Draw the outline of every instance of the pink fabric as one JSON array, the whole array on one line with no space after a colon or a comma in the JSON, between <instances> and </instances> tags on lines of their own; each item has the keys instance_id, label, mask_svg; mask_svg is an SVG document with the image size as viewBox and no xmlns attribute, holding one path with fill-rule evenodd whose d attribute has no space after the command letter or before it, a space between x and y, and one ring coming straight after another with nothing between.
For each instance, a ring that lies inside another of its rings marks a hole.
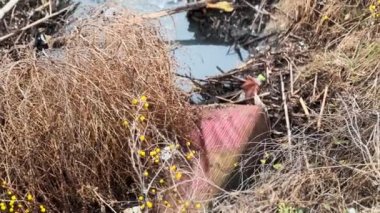
<instances>
[{"instance_id":1,"label":"pink fabric","mask_svg":"<svg viewBox=\"0 0 380 213\"><path fill-rule=\"evenodd\" d=\"M194 164L195 174L189 187L190 189L185 189L189 199L207 199L217 192L216 188L213 184L220 186L225 180L227 176L233 169L233 165L236 161L238 156L246 149L248 142L259 134L268 129L263 111L260 107L251 105L234 105L229 107L218 109L205 110L201 122L201 132L194 132L194 140L201 148L202 153L200 161Z\"/></svg>"}]
</instances>

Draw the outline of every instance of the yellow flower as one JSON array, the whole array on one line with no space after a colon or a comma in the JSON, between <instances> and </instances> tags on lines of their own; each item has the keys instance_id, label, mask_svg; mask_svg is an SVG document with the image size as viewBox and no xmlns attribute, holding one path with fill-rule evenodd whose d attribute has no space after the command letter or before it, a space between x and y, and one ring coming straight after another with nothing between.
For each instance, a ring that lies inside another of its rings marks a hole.
<instances>
[{"instance_id":1,"label":"yellow flower","mask_svg":"<svg viewBox=\"0 0 380 213\"><path fill-rule=\"evenodd\" d=\"M155 151L151 151L150 153L150 157L151 156L153 157L157 155L157 152Z\"/></svg>"},{"instance_id":2,"label":"yellow flower","mask_svg":"<svg viewBox=\"0 0 380 213\"><path fill-rule=\"evenodd\" d=\"M142 204L140 207L141 210L145 209L145 204Z\"/></svg>"},{"instance_id":3,"label":"yellow flower","mask_svg":"<svg viewBox=\"0 0 380 213\"><path fill-rule=\"evenodd\" d=\"M153 208L153 203L151 201L147 201L146 204L146 205L149 209Z\"/></svg>"},{"instance_id":4,"label":"yellow flower","mask_svg":"<svg viewBox=\"0 0 380 213\"><path fill-rule=\"evenodd\" d=\"M27 201L33 201L33 196L32 195L28 193L27 196Z\"/></svg>"},{"instance_id":5,"label":"yellow flower","mask_svg":"<svg viewBox=\"0 0 380 213\"><path fill-rule=\"evenodd\" d=\"M175 144L170 144L169 148L173 150L175 149Z\"/></svg>"},{"instance_id":6,"label":"yellow flower","mask_svg":"<svg viewBox=\"0 0 380 213\"><path fill-rule=\"evenodd\" d=\"M143 95L143 97L142 95L140 99L142 102L146 102L147 101L147 97Z\"/></svg>"},{"instance_id":7,"label":"yellow flower","mask_svg":"<svg viewBox=\"0 0 380 213\"><path fill-rule=\"evenodd\" d=\"M156 189L151 189L151 193L155 194L156 193Z\"/></svg>"},{"instance_id":8,"label":"yellow flower","mask_svg":"<svg viewBox=\"0 0 380 213\"><path fill-rule=\"evenodd\" d=\"M376 5L372 4L369 6L369 9L371 13L375 13L376 9Z\"/></svg>"},{"instance_id":9,"label":"yellow flower","mask_svg":"<svg viewBox=\"0 0 380 213\"><path fill-rule=\"evenodd\" d=\"M136 99L134 99L131 101L132 105L138 105L139 101Z\"/></svg>"},{"instance_id":10,"label":"yellow flower","mask_svg":"<svg viewBox=\"0 0 380 213\"><path fill-rule=\"evenodd\" d=\"M156 148L155 151L155 152L160 153L161 149L160 148Z\"/></svg>"},{"instance_id":11,"label":"yellow flower","mask_svg":"<svg viewBox=\"0 0 380 213\"><path fill-rule=\"evenodd\" d=\"M29 213L30 211L31 210L27 209L26 208L25 213Z\"/></svg>"},{"instance_id":12,"label":"yellow flower","mask_svg":"<svg viewBox=\"0 0 380 213\"><path fill-rule=\"evenodd\" d=\"M146 178L147 177L149 176L149 172L145 170L143 174Z\"/></svg>"},{"instance_id":13,"label":"yellow flower","mask_svg":"<svg viewBox=\"0 0 380 213\"><path fill-rule=\"evenodd\" d=\"M323 15L322 17L322 21L325 21L329 19L330 18L326 15Z\"/></svg>"},{"instance_id":14,"label":"yellow flower","mask_svg":"<svg viewBox=\"0 0 380 213\"><path fill-rule=\"evenodd\" d=\"M171 204L167 201L165 199L164 204L165 206L169 208L171 207Z\"/></svg>"},{"instance_id":15,"label":"yellow flower","mask_svg":"<svg viewBox=\"0 0 380 213\"><path fill-rule=\"evenodd\" d=\"M157 165L160 161L158 158L154 160L154 161Z\"/></svg>"},{"instance_id":16,"label":"yellow flower","mask_svg":"<svg viewBox=\"0 0 380 213\"><path fill-rule=\"evenodd\" d=\"M144 199L144 195L143 197L142 195L138 197L139 201L143 201Z\"/></svg>"},{"instance_id":17,"label":"yellow flower","mask_svg":"<svg viewBox=\"0 0 380 213\"><path fill-rule=\"evenodd\" d=\"M145 116L141 115L140 117L139 115L139 119L142 123L143 122L146 120Z\"/></svg>"},{"instance_id":18,"label":"yellow flower","mask_svg":"<svg viewBox=\"0 0 380 213\"><path fill-rule=\"evenodd\" d=\"M19 209L23 208L23 205L22 204L18 204L18 208L21 208Z\"/></svg>"},{"instance_id":19,"label":"yellow flower","mask_svg":"<svg viewBox=\"0 0 380 213\"><path fill-rule=\"evenodd\" d=\"M128 127L129 123L127 120L124 120L122 123L122 124L124 127Z\"/></svg>"},{"instance_id":20,"label":"yellow flower","mask_svg":"<svg viewBox=\"0 0 380 213\"><path fill-rule=\"evenodd\" d=\"M44 206L42 205L38 206L40 207L40 212L44 213L45 211L46 213L46 210Z\"/></svg>"},{"instance_id":21,"label":"yellow flower","mask_svg":"<svg viewBox=\"0 0 380 213\"><path fill-rule=\"evenodd\" d=\"M182 173L181 172L177 172L175 175L176 180L180 180L182 177Z\"/></svg>"},{"instance_id":22,"label":"yellow flower","mask_svg":"<svg viewBox=\"0 0 380 213\"><path fill-rule=\"evenodd\" d=\"M7 191L8 196L9 195L12 195L12 192L11 191Z\"/></svg>"},{"instance_id":23,"label":"yellow flower","mask_svg":"<svg viewBox=\"0 0 380 213\"><path fill-rule=\"evenodd\" d=\"M145 157L146 155L145 151L141 150L139 152L140 157Z\"/></svg>"},{"instance_id":24,"label":"yellow flower","mask_svg":"<svg viewBox=\"0 0 380 213\"><path fill-rule=\"evenodd\" d=\"M176 171L177 169L178 168L174 165L170 167L171 172L172 171Z\"/></svg>"},{"instance_id":25,"label":"yellow flower","mask_svg":"<svg viewBox=\"0 0 380 213\"><path fill-rule=\"evenodd\" d=\"M11 200L16 201L14 200L18 200L17 199L16 195L12 195L14 196L11 196Z\"/></svg>"},{"instance_id":26,"label":"yellow flower","mask_svg":"<svg viewBox=\"0 0 380 213\"><path fill-rule=\"evenodd\" d=\"M195 208L200 209L202 207L200 203L196 203Z\"/></svg>"},{"instance_id":27,"label":"yellow flower","mask_svg":"<svg viewBox=\"0 0 380 213\"><path fill-rule=\"evenodd\" d=\"M147 138L143 135L139 136L139 138L140 141L145 141L146 139Z\"/></svg>"},{"instance_id":28,"label":"yellow flower","mask_svg":"<svg viewBox=\"0 0 380 213\"><path fill-rule=\"evenodd\" d=\"M187 141L189 142L186 142L186 145L189 146L191 145L191 142Z\"/></svg>"},{"instance_id":29,"label":"yellow flower","mask_svg":"<svg viewBox=\"0 0 380 213\"><path fill-rule=\"evenodd\" d=\"M160 179L159 182L161 184L165 183L164 179Z\"/></svg>"},{"instance_id":30,"label":"yellow flower","mask_svg":"<svg viewBox=\"0 0 380 213\"><path fill-rule=\"evenodd\" d=\"M11 208L10 207L9 212L14 212L14 210L15 209Z\"/></svg>"},{"instance_id":31,"label":"yellow flower","mask_svg":"<svg viewBox=\"0 0 380 213\"><path fill-rule=\"evenodd\" d=\"M0 205L0 209L3 211L5 211L7 207L6 208L6 204L2 202Z\"/></svg>"},{"instance_id":32,"label":"yellow flower","mask_svg":"<svg viewBox=\"0 0 380 213\"><path fill-rule=\"evenodd\" d=\"M13 207L15 202L14 200L11 200L9 203L10 206Z\"/></svg>"},{"instance_id":33,"label":"yellow flower","mask_svg":"<svg viewBox=\"0 0 380 213\"><path fill-rule=\"evenodd\" d=\"M186 158L189 160L193 159L194 157L194 153L192 152L190 152L186 154Z\"/></svg>"},{"instance_id":34,"label":"yellow flower","mask_svg":"<svg viewBox=\"0 0 380 213\"><path fill-rule=\"evenodd\" d=\"M149 107L149 103L144 103L143 107L145 107L143 108L147 110Z\"/></svg>"},{"instance_id":35,"label":"yellow flower","mask_svg":"<svg viewBox=\"0 0 380 213\"><path fill-rule=\"evenodd\" d=\"M184 205L187 209L190 205L190 202L189 201L186 201L185 200Z\"/></svg>"}]
</instances>

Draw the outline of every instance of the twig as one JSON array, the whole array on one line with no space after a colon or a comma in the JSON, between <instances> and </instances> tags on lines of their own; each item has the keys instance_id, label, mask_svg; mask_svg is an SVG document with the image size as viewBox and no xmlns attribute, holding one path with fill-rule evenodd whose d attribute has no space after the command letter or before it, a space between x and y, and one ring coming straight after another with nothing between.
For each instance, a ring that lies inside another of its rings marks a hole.
<instances>
[{"instance_id":1,"label":"twig","mask_svg":"<svg viewBox=\"0 0 380 213\"><path fill-rule=\"evenodd\" d=\"M326 85L324 92L324 94L321 108L317 123L317 129L320 130L321 126L321 122L325 106L328 92L329 87L327 86Z\"/></svg>"},{"instance_id":2,"label":"twig","mask_svg":"<svg viewBox=\"0 0 380 213\"><path fill-rule=\"evenodd\" d=\"M271 14L269 12L264 9L261 10L257 8L253 5L245 0L243 2L253 9L255 12L262 14L271 16Z\"/></svg>"},{"instance_id":3,"label":"twig","mask_svg":"<svg viewBox=\"0 0 380 213\"><path fill-rule=\"evenodd\" d=\"M4 36L0 37L0 42L12 36L21 31L24 31L41 23L62 13L70 10L74 8L77 4L73 4L65 8L50 15L46 16L45 17L34 22L25 26L19 30L16 31L8 34Z\"/></svg>"},{"instance_id":4,"label":"twig","mask_svg":"<svg viewBox=\"0 0 380 213\"><path fill-rule=\"evenodd\" d=\"M34 12L43 10L44 8L50 5L50 3L48 2L45 3L35 9L34 8Z\"/></svg>"},{"instance_id":5,"label":"twig","mask_svg":"<svg viewBox=\"0 0 380 213\"><path fill-rule=\"evenodd\" d=\"M96 191L97 190L93 189L93 193L97 196L99 200L109 208L112 212L117 213L112 207L112 206L105 201Z\"/></svg>"},{"instance_id":6,"label":"twig","mask_svg":"<svg viewBox=\"0 0 380 213\"><path fill-rule=\"evenodd\" d=\"M306 116L309 118L310 118L310 114L306 104L302 97L299 99L299 100L302 107Z\"/></svg>"},{"instance_id":7,"label":"twig","mask_svg":"<svg viewBox=\"0 0 380 213\"><path fill-rule=\"evenodd\" d=\"M290 124L288 108L286 98L285 88L283 78L282 73L280 73L281 84L282 96L284 106L285 118L287 131L288 141L288 146L289 150L291 150L292 142L291 144L292 133L290 128ZM292 156L291 151L289 151L290 159L291 160L292 160Z\"/></svg>"},{"instance_id":8,"label":"twig","mask_svg":"<svg viewBox=\"0 0 380 213\"><path fill-rule=\"evenodd\" d=\"M291 95L294 95L294 84L293 69L293 65L290 58L286 56L284 59L287 61L290 75L290 89Z\"/></svg>"},{"instance_id":9,"label":"twig","mask_svg":"<svg viewBox=\"0 0 380 213\"><path fill-rule=\"evenodd\" d=\"M229 103L233 103L233 101L222 97L220 96L214 96L218 99Z\"/></svg>"},{"instance_id":10,"label":"twig","mask_svg":"<svg viewBox=\"0 0 380 213\"><path fill-rule=\"evenodd\" d=\"M180 6L175 8L163 10L156 12L146 14L142 15L143 18L150 19L154 19L166 16L169 16L178 13L201 8L206 7L207 4L206 1L200 1L198 2L192 3L182 6Z\"/></svg>"},{"instance_id":11,"label":"twig","mask_svg":"<svg viewBox=\"0 0 380 213\"><path fill-rule=\"evenodd\" d=\"M53 12L53 1L51 0L49 0L49 14L52 14Z\"/></svg>"},{"instance_id":12,"label":"twig","mask_svg":"<svg viewBox=\"0 0 380 213\"><path fill-rule=\"evenodd\" d=\"M317 86L318 74L316 74L314 80L313 89L312 96L312 100L315 100L316 88Z\"/></svg>"},{"instance_id":13,"label":"twig","mask_svg":"<svg viewBox=\"0 0 380 213\"><path fill-rule=\"evenodd\" d=\"M4 15L12 9L19 1L20 0L11 0L6 4L5 4L3 8L0 9L0 21L4 16Z\"/></svg>"}]
</instances>

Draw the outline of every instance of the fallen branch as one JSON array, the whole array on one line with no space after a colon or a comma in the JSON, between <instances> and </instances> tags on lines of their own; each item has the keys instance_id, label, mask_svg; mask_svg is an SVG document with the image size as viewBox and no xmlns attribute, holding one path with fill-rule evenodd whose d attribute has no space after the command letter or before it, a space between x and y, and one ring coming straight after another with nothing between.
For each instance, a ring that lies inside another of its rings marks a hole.
<instances>
[{"instance_id":1,"label":"fallen branch","mask_svg":"<svg viewBox=\"0 0 380 213\"><path fill-rule=\"evenodd\" d=\"M143 18L150 19L154 19L175 14L192 10L195 10L203 8L215 9L219 9L224 11L225 12L232 12L234 8L233 9L232 3L226 2L224 1L220 2L216 0L204 0L199 2L191 3L187 4L183 6L179 6L175 8L162 10L157 12L150 13L142 15Z\"/></svg>"},{"instance_id":2,"label":"fallen branch","mask_svg":"<svg viewBox=\"0 0 380 213\"><path fill-rule=\"evenodd\" d=\"M166 16L169 16L178 13L184 12L186 11L199 9L205 7L206 7L206 1L202 1L198 2L187 4L183 6L175 7L177 8L167 9L155 12L142 15L143 18L150 19L154 19Z\"/></svg>"},{"instance_id":3,"label":"fallen branch","mask_svg":"<svg viewBox=\"0 0 380 213\"><path fill-rule=\"evenodd\" d=\"M11 0L6 4L5 4L3 8L0 9L0 21L4 16L4 15L12 9L19 1L20 0Z\"/></svg>"}]
</instances>

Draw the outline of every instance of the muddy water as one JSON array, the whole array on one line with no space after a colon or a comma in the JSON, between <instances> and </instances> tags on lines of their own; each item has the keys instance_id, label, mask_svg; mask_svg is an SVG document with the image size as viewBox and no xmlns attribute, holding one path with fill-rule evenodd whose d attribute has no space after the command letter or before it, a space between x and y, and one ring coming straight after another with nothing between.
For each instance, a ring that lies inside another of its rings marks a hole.
<instances>
[{"instance_id":1,"label":"muddy water","mask_svg":"<svg viewBox=\"0 0 380 213\"><path fill-rule=\"evenodd\" d=\"M226 71L235 67L241 62L237 54L227 45L216 45L200 41L195 39L193 33L188 31L189 24L185 13L181 13L169 17L161 18L160 22L163 27L164 34L167 35L167 40L180 45L172 51L180 66L178 72L182 74L190 74L194 77L199 78L203 78L214 75L219 73L217 66ZM186 0L115 0L111 1L130 9L141 12L148 12L157 11L162 9L174 7L185 4ZM79 9L84 15L83 11L91 7L104 3L106 0L76 0L82 3ZM248 52L242 52L243 58L248 56Z\"/></svg>"}]
</instances>

